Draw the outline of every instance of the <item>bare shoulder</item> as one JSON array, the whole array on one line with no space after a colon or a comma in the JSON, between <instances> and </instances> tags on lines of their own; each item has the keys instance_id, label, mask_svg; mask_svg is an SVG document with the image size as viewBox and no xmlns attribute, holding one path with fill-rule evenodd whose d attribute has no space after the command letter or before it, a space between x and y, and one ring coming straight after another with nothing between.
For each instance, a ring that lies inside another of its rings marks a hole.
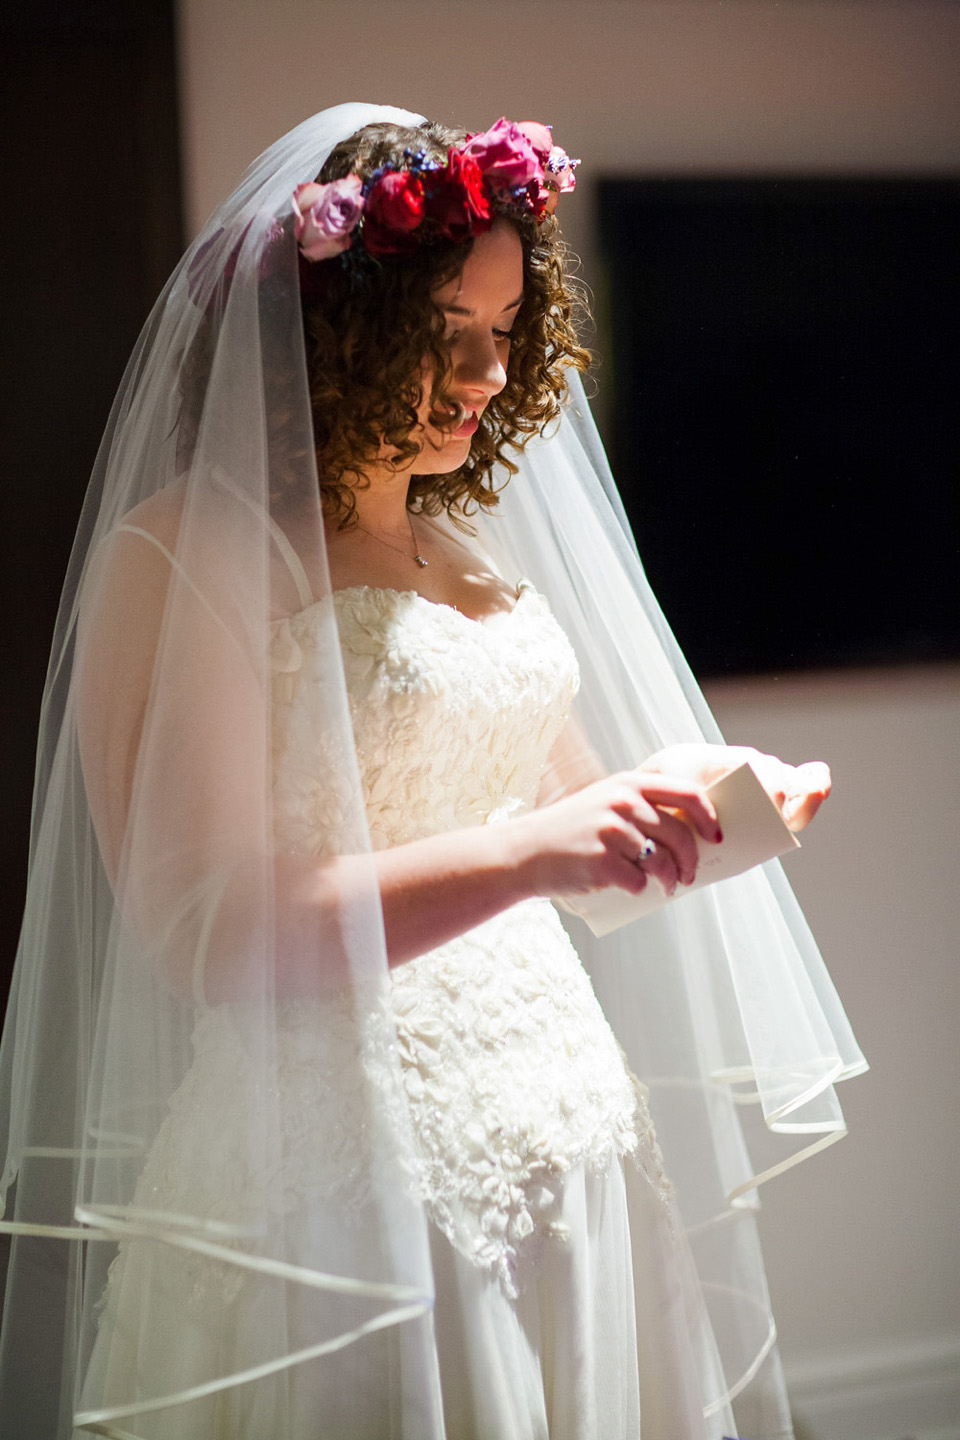
<instances>
[{"instance_id":1,"label":"bare shoulder","mask_svg":"<svg viewBox=\"0 0 960 1440\"><path fill-rule=\"evenodd\" d=\"M141 502L126 514L118 527L118 531L144 531L160 540L168 546L175 546L183 517L187 491L186 481L180 479Z\"/></svg>"},{"instance_id":2,"label":"bare shoulder","mask_svg":"<svg viewBox=\"0 0 960 1440\"><path fill-rule=\"evenodd\" d=\"M89 685L93 675L101 682L122 672L128 689L147 685L173 586L177 584L177 620L182 635L189 629L198 644L215 614L223 623L235 619L230 608L230 568L231 543L226 534L223 498L201 496L187 507L188 485L180 480L133 506L110 530L93 553L83 587L78 624L81 670Z\"/></svg>"},{"instance_id":3,"label":"bare shoulder","mask_svg":"<svg viewBox=\"0 0 960 1440\"><path fill-rule=\"evenodd\" d=\"M258 551L263 546L263 524L248 507L238 506L235 498L221 486L190 486L184 478L163 488L129 510L105 536L96 551L86 589L85 611L114 611L118 605L129 605L128 628L139 620L150 621L158 607L162 611L174 575L186 583L187 589L201 590L214 602L229 590L229 577L243 570L251 552L251 533L256 527Z\"/></svg>"},{"instance_id":4,"label":"bare shoulder","mask_svg":"<svg viewBox=\"0 0 960 1440\"><path fill-rule=\"evenodd\" d=\"M149 606L151 595L162 603L169 580L172 558L176 553L184 508L185 486L178 484L168 487L135 506L106 534L93 554L85 585L80 620L82 630L104 625L109 615L129 605L128 625Z\"/></svg>"}]
</instances>

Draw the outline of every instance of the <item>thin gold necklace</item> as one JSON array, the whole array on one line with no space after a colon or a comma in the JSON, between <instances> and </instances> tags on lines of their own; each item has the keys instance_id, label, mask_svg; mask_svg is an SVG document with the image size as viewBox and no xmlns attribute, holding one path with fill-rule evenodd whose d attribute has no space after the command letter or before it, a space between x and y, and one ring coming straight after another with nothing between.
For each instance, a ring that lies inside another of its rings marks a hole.
<instances>
[{"instance_id":1,"label":"thin gold necklace","mask_svg":"<svg viewBox=\"0 0 960 1440\"><path fill-rule=\"evenodd\" d=\"M421 568L427 568L429 563L419 552L419 549L410 513L406 512L411 538L413 542L415 552L412 557L408 556L406 551L372 531L357 520L357 526L363 531L380 543L412 560Z\"/></svg>"}]
</instances>

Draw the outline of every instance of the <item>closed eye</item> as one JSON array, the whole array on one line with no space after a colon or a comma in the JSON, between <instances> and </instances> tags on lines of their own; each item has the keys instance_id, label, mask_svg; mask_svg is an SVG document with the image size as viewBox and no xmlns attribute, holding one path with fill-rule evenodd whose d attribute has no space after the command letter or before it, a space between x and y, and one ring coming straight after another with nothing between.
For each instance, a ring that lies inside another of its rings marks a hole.
<instances>
[{"instance_id":1,"label":"closed eye","mask_svg":"<svg viewBox=\"0 0 960 1440\"><path fill-rule=\"evenodd\" d=\"M492 331L493 336L498 340L512 340L512 331L494 327ZM445 334L444 339L444 343L448 346L452 346L460 337L462 332L459 329Z\"/></svg>"}]
</instances>

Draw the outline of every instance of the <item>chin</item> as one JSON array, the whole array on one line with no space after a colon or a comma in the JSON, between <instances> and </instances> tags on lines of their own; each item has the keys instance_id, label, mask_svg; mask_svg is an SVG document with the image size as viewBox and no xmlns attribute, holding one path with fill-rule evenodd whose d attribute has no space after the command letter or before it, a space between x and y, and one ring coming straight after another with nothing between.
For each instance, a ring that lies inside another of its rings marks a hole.
<instances>
[{"instance_id":1,"label":"chin","mask_svg":"<svg viewBox=\"0 0 960 1440\"><path fill-rule=\"evenodd\" d=\"M469 437L459 438L450 437L446 439L441 448L421 454L414 463L413 472L418 477L449 474L459 469L468 459L471 447Z\"/></svg>"}]
</instances>

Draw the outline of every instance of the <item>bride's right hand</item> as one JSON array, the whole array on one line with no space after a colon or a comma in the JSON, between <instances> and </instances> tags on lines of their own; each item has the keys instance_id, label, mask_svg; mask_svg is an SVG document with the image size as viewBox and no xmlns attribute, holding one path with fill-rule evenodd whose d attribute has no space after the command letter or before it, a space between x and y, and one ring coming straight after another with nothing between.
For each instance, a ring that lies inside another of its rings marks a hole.
<instances>
[{"instance_id":1,"label":"bride's right hand","mask_svg":"<svg viewBox=\"0 0 960 1440\"><path fill-rule=\"evenodd\" d=\"M608 776L557 802L538 808L514 821L516 838L521 841L521 864L528 872L535 893L547 895L584 893L614 885L636 895L646 887L648 876L654 875L671 895L678 883L691 884L696 874L697 854L694 830L707 842L716 843L721 839L716 813L702 786L687 778L632 770ZM648 841L654 841L653 853L644 855Z\"/></svg>"}]
</instances>

